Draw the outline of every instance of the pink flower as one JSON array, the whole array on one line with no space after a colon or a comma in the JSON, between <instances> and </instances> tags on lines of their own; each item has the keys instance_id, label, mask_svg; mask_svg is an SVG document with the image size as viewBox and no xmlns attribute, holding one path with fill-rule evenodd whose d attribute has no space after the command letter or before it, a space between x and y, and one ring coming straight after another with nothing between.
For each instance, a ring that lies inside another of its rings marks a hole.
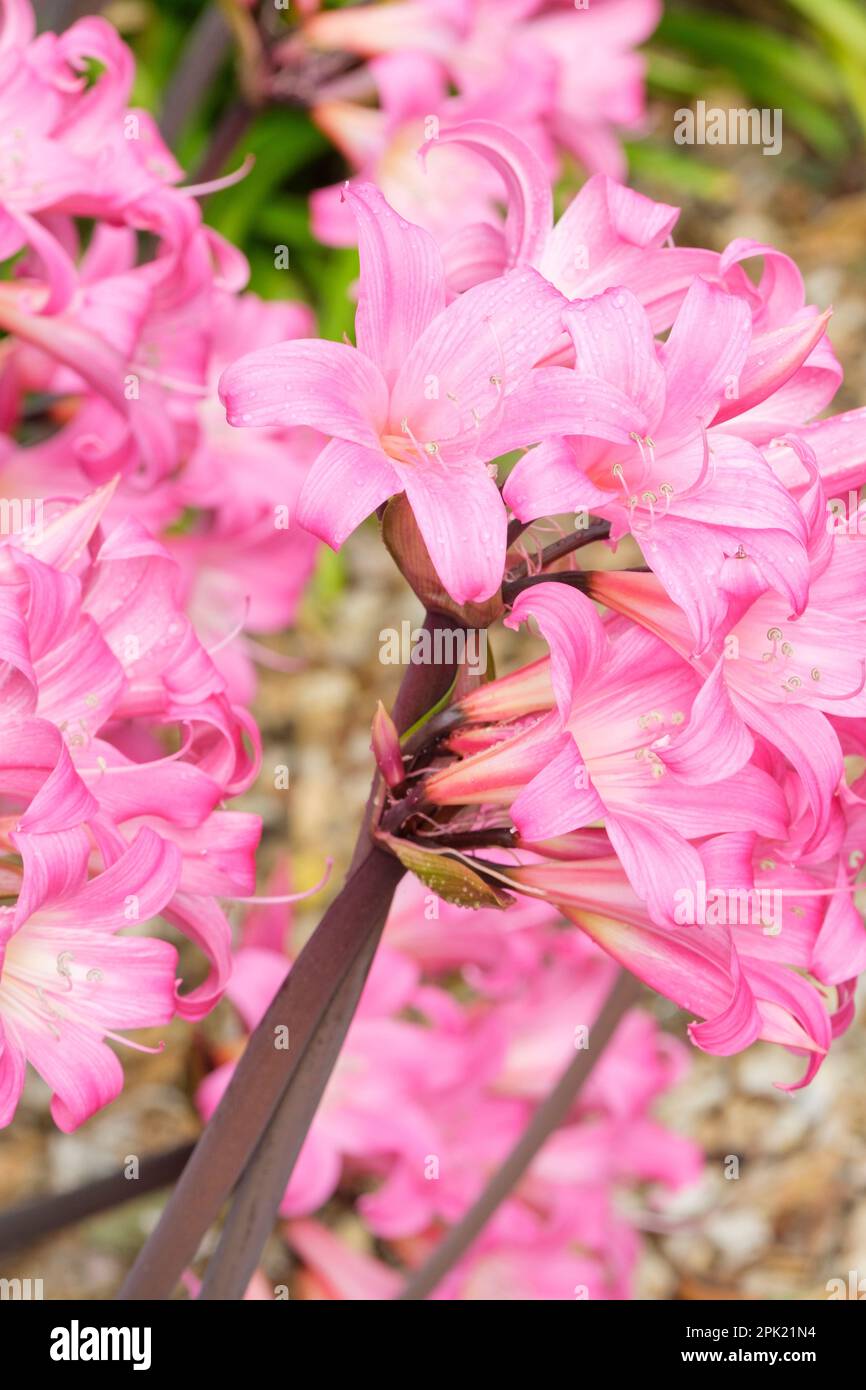
<instances>
[{"instance_id":1,"label":"pink flower","mask_svg":"<svg viewBox=\"0 0 866 1390\"><path fill-rule=\"evenodd\" d=\"M564 1240L560 1230L549 1231L542 1219L528 1215L521 1235L505 1238L488 1229L478 1239L471 1252L431 1295L433 1300L526 1301L560 1301L588 1298L623 1298L628 1285L617 1270L608 1264L633 1265L638 1251L634 1235L629 1232L616 1251L606 1250L607 1258L590 1255ZM367 1253L361 1253L333 1231L316 1220L294 1220L285 1227L288 1244L304 1263L298 1281L300 1299L387 1301L397 1296L403 1279L393 1266ZM433 1246L429 1239L399 1245L417 1263Z\"/></svg>"},{"instance_id":2,"label":"pink flower","mask_svg":"<svg viewBox=\"0 0 866 1390\"><path fill-rule=\"evenodd\" d=\"M248 506L236 505L231 436L219 407L215 415L216 379L232 353L311 331L311 313L299 304L270 305L238 295L250 274L244 256L204 223L195 197L243 174L201 187L176 188L183 176L148 114L127 106L135 74L133 55L107 20L83 18L64 33L35 36L31 4L9 0L0 39L0 183L0 261L16 256L0 292L0 325L6 334L0 377L0 458L4 496L26 499L80 496L121 476L109 513L120 521L133 514L153 532L183 529L175 551L187 575L189 602L216 648L237 696L249 697L254 685L249 646L233 642L236 628L268 633L290 622L313 561L314 545L291 521L300 481L321 441L309 431L272 432L246 453ZM21 429L32 393L43 398L35 428ZM151 237L154 251L142 260L141 231Z\"/></svg>"},{"instance_id":3,"label":"pink flower","mask_svg":"<svg viewBox=\"0 0 866 1390\"><path fill-rule=\"evenodd\" d=\"M546 840L602 821L630 880L655 922L670 923L677 890L704 878L700 848L691 842L725 831L756 831L785 836L788 812L779 787L752 759L753 740L728 700L719 668L704 685L670 647L622 620L604 625L586 597L552 582L527 589L515 602L509 626L535 616L551 649L550 671L537 665L479 688L460 703L470 727L451 736L448 746L465 757L433 771L425 783L425 795L434 805L505 805L525 841Z\"/></svg>"},{"instance_id":4,"label":"pink flower","mask_svg":"<svg viewBox=\"0 0 866 1390\"><path fill-rule=\"evenodd\" d=\"M24 1084L27 1061L53 1090L51 1112L57 1126L68 1133L120 1093L124 1078L120 1062L105 1040L128 1043L117 1031L168 1024L176 1010L175 979L177 951L163 940L117 936L118 929L140 916L144 920L161 912L179 885L180 856L176 847L144 828L112 864L88 883L81 874L48 899L16 929L13 908L0 908L0 1128L12 1121ZM130 903L135 903L136 917L130 915Z\"/></svg>"},{"instance_id":5,"label":"pink flower","mask_svg":"<svg viewBox=\"0 0 866 1390\"><path fill-rule=\"evenodd\" d=\"M440 166L459 149L497 175L507 215L474 223L472 203L451 211L451 228L442 245L451 287L458 290L521 264L532 264L569 299L590 298L612 288L628 288L646 309L654 334L669 328L693 279L699 275L748 304L756 334L787 328L792 322L817 316L817 309L806 305L803 279L793 260L775 248L747 238L735 238L721 254L704 248L674 246L671 240L680 209L654 201L602 174L589 177L555 225L549 164L533 142L491 111L484 111L437 131L419 150L429 179L439 195ZM769 399L780 408L772 433L778 432L778 421L806 420L830 402L841 379L841 369L825 337L810 352L803 367ZM758 442L769 437L760 408L754 420L749 410L736 427ZM760 258L763 263L759 284L754 284L741 263ZM768 356L777 345L767 339ZM571 361L566 352L556 360Z\"/></svg>"},{"instance_id":6,"label":"pink flower","mask_svg":"<svg viewBox=\"0 0 866 1390\"><path fill-rule=\"evenodd\" d=\"M420 53L467 100L502 101L510 94L519 104L513 116L522 130L529 121L543 122L549 138L572 152L591 169L622 176L624 164L615 129L638 129L643 119L644 63L633 49L653 31L660 17L657 0L594 0L591 8L578 13L570 0L405 0L401 2L318 13L305 27L305 37L315 46L356 52L367 58L385 54L411 71ZM430 104L427 110L439 114L439 104ZM526 89L533 95L526 110Z\"/></svg>"},{"instance_id":7,"label":"pink flower","mask_svg":"<svg viewBox=\"0 0 866 1390\"><path fill-rule=\"evenodd\" d=\"M216 898L251 892L260 823L255 816L218 809L225 797L248 786L257 772L258 738L249 717L228 704L221 680L175 600L175 567L157 542L133 522L99 532L110 489L101 490L74 507L51 505L42 524L5 539L0 548L0 646L5 672L0 709L0 845L4 893L15 905L3 908L0 1010L5 1038L3 1123L12 1118L27 1056L55 1088L57 1123L72 1128L119 1090L122 1069L100 1039L124 1028L166 1022L173 1012L199 1019L221 996L230 967L229 925ZM177 926L209 957L212 972L203 983L181 995L174 977L176 951L163 943L114 937L119 928L145 922L156 912ZM166 756L155 734L166 725L178 725L180 751Z\"/></svg>"},{"instance_id":8,"label":"pink flower","mask_svg":"<svg viewBox=\"0 0 866 1390\"><path fill-rule=\"evenodd\" d=\"M707 1052L729 1056L759 1039L777 1043L809 1060L801 1080L780 1087L794 1090L811 1082L833 1041L852 1021L854 979L866 966L866 937L838 857L824 864L785 866L772 857L775 847L750 835L727 834L704 841L702 848L706 877L701 886L681 884L678 921L659 926L651 920L615 857L567 856L565 845L533 845L533 850L553 857L509 871L515 883L544 894L599 945L643 981L702 1020L689 1025L690 1040Z\"/></svg>"},{"instance_id":9,"label":"pink flower","mask_svg":"<svg viewBox=\"0 0 866 1390\"><path fill-rule=\"evenodd\" d=\"M520 270L472 289L446 308L442 259L430 235L398 218L375 189L365 186L347 191L360 228L361 286L356 325L357 347L306 339L244 356L223 374L220 388L231 423L242 426L308 425L331 437L309 472L300 495L298 521L337 549L358 524L392 495L405 491L440 580L457 603L485 599L500 586L504 565L507 514L487 463L527 434L537 437L546 431L544 393L533 394L529 381L534 364L550 349L560 332L563 298L533 270ZM582 426L619 440L627 439L629 410L617 392L588 386L573 418ZM509 411L509 400L524 385L521 408Z\"/></svg>"},{"instance_id":10,"label":"pink flower","mask_svg":"<svg viewBox=\"0 0 866 1390\"><path fill-rule=\"evenodd\" d=\"M151 264L133 265L134 245L104 226L98 228L81 268L81 286L62 316L31 312L22 291L0 309L0 316L14 332L5 361L10 433L19 426L14 414L27 389L59 399L71 392L79 398L69 420L45 440L24 448L11 446L3 461L2 481L5 494L42 498L89 491L95 483L122 475L109 512L121 520L131 511L154 531L184 525L167 543L187 579L186 606L210 645L219 648L218 666L231 677L234 698L249 699L255 684L248 643L232 641L238 628L270 633L290 623L313 562L315 544L292 520L302 479L322 440L307 430L264 432L244 449L245 490L239 501L237 485L239 435L228 427L216 393L217 378L233 352L310 330L311 315L302 304L266 305L254 295L240 296L218 286L203 230L196 231L174 271L169 304L166 283L153 277Z\"/></svg>"},{"instance_id":11,"label":"pink flower","mask_svg":"<svg viewBox=\"0 0 866 1390\"><path fill-rule=\"evenodd\" d=\"M497 997L494 1008L482 1000L466 1011L445 1004L437 994L419 994L416 1007L426 1012L439 1037L462 1038L467 1059L456 1084L432 1090L426 1105L439 1131L432 1153L442 1157L434 1182L421 1153L399 1158L377 1191L361 1198L357 1208L377 1235L389 1239L420 1235L438 1221L455 1222L480 1192L486 1178L520 1135L530 1116L529 1102L543 1099L573 1056L582 1029L588 1037L617 970L578 935L559 931L556 911L546 905L545 920L519 930L531 941L536 959L510 997ZM673 1187L695 1180L697 1156L692 1145L652 1125L647 1116L648 1105L681 1074L682 1048L659 1037L650 1019L636 1010L627 1016L565 1125L548 1142L513 1199L500 1209L493 1228L499 1237L520 1238L531 1212L546 1215L549 1230L568 1227L571 1241L593 1248L601 1226L605 1233L596 1253L608 1253L616 1241L616 1221L599 1219L599 1208L606 1212L610 1188L621 1183L660 1180ZM508 914L495 914L501 936L508 937ZM412 895L419 910L423 898L416 884ZM488 913L472 914L481 923Z\"/></svg>"},{"instance_id":12,"label":"pink flower","mask_svg":"<svg viewBox=\"0 0 866 1390\"><path fill-rule=\"evenodd\" d=\"M418 977L409 960L383 948L377 953L364 996L280 1207L286 1216L313 1213L330 1198L340 1181L344 1162L388 1159L404 1150L412 1154L427 1152L436 1135L421 1099L442 1067L454 1068L448 1057L431 1058L424 1031L398 1018L411 1002ZM227 993L249 1030L256 1026L290 967L286 956L260 947L244 946L237 952ZM231 1060L209 1074L199 1089L197 1100L205 1119L213 1112L235 1069Z\"/></svg>"},{"instance_id":13,"label":"pink flower","mask_svg":"<svg viewBox=\"0 0 866 1390\"><path fill-rule=\"evenodd\" d=\"M813 853L823 844L838 847L841 821L837 792L843 780L843 753L835 727L849 726L866 713L865 605L856 599L863 591L865 558L861 538L851 534L828 534L825 496L813 464L814 482L803 503L811 518L812 575L808 605L793 619L786 596L773 589L753 597L754 585L731 595L728 614L711 649L695 656L685 616L651 575L615 573L593 575L591 591L598 599L653 631L704 675L718 669L734 709L747 727L775 750L790 770L792 819L787 853Z\"/></svg>"},{"instance_id":14,"label":"pink flower","mask_svg":"<svg viewBox=\"0 0 866 1390\"><path fill-rule=\"evenodd\" d=\"M133 57L108 21L92 16L81 19L61 35L46 33L34 38L34 18L29 4L6 0L0 49L0 158L4 171L0 211L0 260L28 247L28 255L15 273L27 275L36 267L49 286L48 311L64 308L76 286L76 272L69 245L75 245L74 217L91 217L167 234L176 240L199 215L191 201L171 187L182 173L162 140L154 120L146 111L129 109L127 104L134 75ZM89 80L96 63L99 75Z\"/></svg>"},{"instance_id":15,"label":"pink flower","mask_svg":"<svg viewBox=\"0 0 866 1390\"><path fill-rule=\"evenodd\" d=\"M496 122L518 127L547 184L555 169L555 158L540 116L549 86L545 75L523 61L507 86L468 97L448 97L444 73L435 58L417 51L385 55L368 65L379 96L379 110L349 100L329 99L313 107L312 117L364 181L374 182L397 213L429 231L441 245L449 288L462 290L506 268L502 260L490 274L478 273L501 239L499 205L502 186L497 172L470 147L435 137L436 158L418 158L440 123L463 128ZM315 191L310 200L312 229L317 238L332 246L356 244L358 227L343 198L342 184Z\"/></svg>"},{"instance_id":16,"label":"pink flower","mask_svg":"<svg viewBox=\"0 0 866 1390\"><path fill-rule=\"evenodd\" d=\"M581 507L611 520L613 541L630 531L641 545L645 559L688 617L699 651L708 646L725 615L727 598L739 561L767 588L777 588L794 612L803 611L808 591L806 536L801 510L753 444L729 432L736 427L727 417L766 398L795 372L823 333L822 319L806 319L781 334L769 367L763 335L754 337L747 304L698 278L691 283L665 345L656 345L646 313L628 291L614 288L593 299L574 301L564 314L575 347L577 380L556 366L539 372L529 386L544 392L549 417L562 408L564 436L572 400L578 403L586 374L618 389L642 411L644 423L626 448L590 439L552 440L529 452L509 477L503 496L522 520ZM510 407L518 411L524 403L519 392Z\"/></svg>"},{"instance_id":17,"label":"pink flower","mask_svg":"<svg viewBox=\"0 0 866 1390\"><path fill-rule=\"evenodd\" d=\"M208 315L212 340L207 366L206 393L198 409L193 446L174 490L176 503L196 511L196 517L183 534L169 537L165 544L180 567L184 582L184 606L202 639L207 641L235 702L247 703L255 692L254 662L279 665L279 660L254 638L290 627L313 566L317 549L315 540L294 522L301 484L323 441L313 431L277 429L242 435L228 425L217 394L218 377L235 355L308 333L313 319L305 305L289 301L267 302L252 294L235 295L215 290ZM245 486L237 486L242 471Z\"/></svg>"}]
</instances>

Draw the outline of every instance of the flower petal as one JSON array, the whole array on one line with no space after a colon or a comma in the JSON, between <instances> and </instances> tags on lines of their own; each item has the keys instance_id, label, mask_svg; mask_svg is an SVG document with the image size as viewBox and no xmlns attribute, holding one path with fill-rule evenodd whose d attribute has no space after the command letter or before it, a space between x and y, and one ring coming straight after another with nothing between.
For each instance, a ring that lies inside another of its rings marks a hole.
<instances>
[{"instance_id":1,"label":"flower petal","mask_svg":"<svg viewBox=\"0 0 866 1390\"><path fill-rule=\"evenodd\" d=\"M227 368L220 378L219 391L230 423L236 426L273 426L306 425L329 435L373 449L377 447L387 413L388 389L379 369L370 359L349 345L319 340L300 339L249 352Z\"/></svg>"},{"instance_id":2,"label":"flower petal","mask_svg":"<svg viewBox=\"0 0 866 1390\"><path fill-rule=\"evenodd\" d=\"M377 365L390 387L415 343L427 327L445 309L445 281L441 254L431 234L399 217L373 184L348 185L344 195L357 219L359 235L360 273L358 305L355 321L357 349Z\"/></svg>"},{"instance_id":3,"label":"flower petal","mask_svg":"<svg viewBox=\"0 0 866 1390\"><path fill-rule=\"evenodd\" d=\"M726 389L738 382L752 336L751 317L747 304L697 276L687 291L667 340L659 349L667 381L667 400L663 428L666 440L693 438L697 422L708 425L718 410Z\"/></svg>"},{"instance_id":4,"label":"flower petal","mask_svg":"<svg viewBox=\"0 0 866 1390\"><path fill-rule=\"evenodd\" d=\"M547 763L517 796L511 807L511 817L522 838L528 841L539 841L568 833L605 816L605 807L591 784L586 765L572 736L565 733L551 751Z\"/></svg>"},{"instance_id":5,"label":"flower petal","mask_svg":"<svg viewBox=\"0 0 866 1390\"><path fill-rule=\"evenodd\" d=\"M553 211L550 183L546 168L536 153L519 137L495 122L475 119L440 131L435 138L422 146L420 153L424 158L441 143L456 143L484 157L502 177L507 196L507 216L505 232L508 265L537 264L552 229Z\"/></svg>"},{"instance_id":6,"label":"flower petal","mask_svg":"<svg viewBox=\"0 0 866 1390\"><path fill-rule=\"evenodd\" d=\"M337 550L360 523L390 497L403 489L399 475L381 448L373 449L339 439L331 439L314 461L302 486L295 518L299 524Z\"/></svg>"},{"instance_id":7,"label":"flower petal","mask_svg":"<svg viewBox=\"0 0 866 1390\"><path fill-rule=\"evenodd\" d=\"M407 497L441 583L457 604L479 602L490 597L501 585L505 561L507 525L505 508L498 490L484 463L475 458L452 465L444 465L434 459L425 465L400 468Z\"/></svg>"},{"instance_id":8,"label":"flower petal","mask_svg":"<svg viewBox=\"0 0 866 1390\"><path fill-rule=\"evenodd\" d=\"M530 617L535 619L550 650L552 683L558 709L563 722L569 717L576 692L587 682L592 682L608 652L608 637L593 603L580 593L557 582L531 586L518 595L505 622L505 626L516 629Z\"/></svg>"},{"instance_id":9,"label":"flower petal","mask_svg":"<svg viewBox=\"0 0 866 1390\"><path fill-rule=\"evenodd\" d=\"M434 320L409 353L393 387L391 409L392 426L398 428L405 419L417 440L437 442L456 456L457 451L477 455L484 430L496 424L503 401L552 347L561 332L562 296L532 268L521 268L467 290Z\"/></svg>"},{"instance_id":10,"label":"flower petal","mask_svg":"<svg viewBox=\"0 0 866 1390\"><path fill-rule=\"evenodd\" d=\"M653 434L663 411L665 400L665 374L658 359L653 333L647 314L630 290L613 288L594 298L575 301L565 311L563 317L575 347L575 369L577 373L599 378L616 387L639 408L646 421L647 432Z\"/></svg>"}]
</instances>

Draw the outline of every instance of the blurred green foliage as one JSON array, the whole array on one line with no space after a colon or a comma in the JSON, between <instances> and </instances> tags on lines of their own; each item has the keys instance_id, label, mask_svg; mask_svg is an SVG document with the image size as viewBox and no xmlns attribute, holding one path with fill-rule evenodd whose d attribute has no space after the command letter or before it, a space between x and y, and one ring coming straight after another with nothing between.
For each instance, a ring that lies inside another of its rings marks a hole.
<instances>
[{"instance_id":1,"label":"blurred green foliage","mask_svg":"<svg viewBox=\"0 0 866 1390\"><path fill-rule=\"evenodd\" d=\"M831 165L842 164L854 147L862 160L862 142L866 129L866 11L861 0L733 0L729 3L715 3L711 0L668 0L660 26L648 47L650 92L690 101L727 87L756 106L782 109L786 131L796 133L812 151Z\"/></svg>"}]
</instances>

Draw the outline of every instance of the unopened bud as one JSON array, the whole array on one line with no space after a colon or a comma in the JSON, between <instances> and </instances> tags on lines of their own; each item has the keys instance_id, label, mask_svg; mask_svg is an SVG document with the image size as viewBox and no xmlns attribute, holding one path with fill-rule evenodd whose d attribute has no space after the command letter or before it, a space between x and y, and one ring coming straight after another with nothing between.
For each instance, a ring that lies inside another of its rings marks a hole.
<instances>
[{"instance_id":1,"label":"unopened bud","mask_svg":"<svg viewBox=\"0 0 866 1390\"><path fill-rule=\"evenodd\" d=\"M404 766L397 731L393 721L380 700L373 719L371 745L377 765L389 788L399 785L404 779Z\"/></svg>"}]
</instances>

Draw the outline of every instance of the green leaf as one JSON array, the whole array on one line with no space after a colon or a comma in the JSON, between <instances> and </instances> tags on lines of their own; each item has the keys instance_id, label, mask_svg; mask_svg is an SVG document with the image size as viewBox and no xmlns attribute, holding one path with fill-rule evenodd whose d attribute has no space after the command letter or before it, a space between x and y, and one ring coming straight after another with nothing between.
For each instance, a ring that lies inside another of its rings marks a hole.
<instances>
[{"instance_id":1,"label":"green leaf","mask_svg":"<svg viewBox=\"0 0 866 1390\"><path fill-rule=\"evenodd\" d=\"M313 601L317 606L330 607L333 603L344 591L347 583L346 562L343 554L332 551L328 546L322 545L318 551L315 568L310 587Z\"/></svg>"},{"instance_id":2,"label":"green leaf","mask_svg":"<svg viewBox=\"0 0 866 1390\"><path fill-rule=\"evenodd\" d=\"M783 84L822 101L833 103L838 100L838 83L832 66L814 46L790 35L778 28L693 10L668 9L656 32L656 39L685 49L717 68L725 68L735 76L744 90L773 89Z\"/></svg>"},{"instance_id":3,"label":"green leaf","mask_svg":"<svg viewBox=\"0 0 866 1390\"><path fill-rule=\"evenodd\" d=\"M809 20L816 29L834 39L850 52L866 61L866 15L861 4L851 0L787 0L790 5Z\"/></svg>"},{"instance_id":4,"label":"green leaf","mask_svg":"<svg viewBox=\"0 0 866 1390\"><path fill-rule=\"evenodd\" d=\"M350 287L359 275L358 252L353 248L330 249L305 261L304 266L308 277L315 288L318 311L319 334L322 338L339 341L346 335L351 337L354 325L355 306L350 297Z\"/></svg>"}]
</instances>

